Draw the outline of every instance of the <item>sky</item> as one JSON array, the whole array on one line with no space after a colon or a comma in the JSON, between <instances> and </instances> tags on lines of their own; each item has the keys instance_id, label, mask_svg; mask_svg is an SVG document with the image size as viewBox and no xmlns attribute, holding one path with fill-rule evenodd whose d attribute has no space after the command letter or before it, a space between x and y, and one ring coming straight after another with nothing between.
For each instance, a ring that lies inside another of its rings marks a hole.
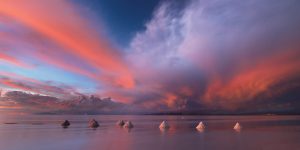
<instances>
[{"instance_id":1,"label":"sky","mask_svg":"<svg viewBox=\"0 0 300 150\"><path fill-rule=\"evenodd\" d=\"M137 114L183 113L192 114L300 114L300 15L300 4L298 0L254 0L250 1L228 0L155 0L148 1L132 0L50 0L0 0L0 112L10 114L122 114L130 113Z\"/></svg>"}]
</instances>

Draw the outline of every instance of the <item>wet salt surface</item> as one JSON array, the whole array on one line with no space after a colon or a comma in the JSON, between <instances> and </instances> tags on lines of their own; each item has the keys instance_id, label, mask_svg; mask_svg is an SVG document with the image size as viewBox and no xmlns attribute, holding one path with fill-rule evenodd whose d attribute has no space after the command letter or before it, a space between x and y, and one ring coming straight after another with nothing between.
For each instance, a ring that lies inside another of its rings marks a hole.
<instances>
[{"instance_id":1,"label":"wet salt surface","mask_svg":"<svg viewBox=\"0 0 300 150\"><path fill-rule=\"evenodd\" d=\"M165 150L169 149L176 150L201 149L205 150L224 149L250 150L254 149L273 150L299 149L300 145L300 116L147 116L128 116L108 115L86 116L73 115L69 116L41 115L34 115L32 116L1 116L0 121L0 150L22 150L26 149L31 150L121 150ZM131 120L134 126L131 130L116 126L116 121L121 120ZM88 128L88 121L94 117L99 123L100 127L96 129L92 129ZM168 130L160 130L158 127L163 120L167 120L170 127ZM197 131L194 127L202 120L206 127L202 132ZM71 126L65 130L60 125L66 118L71 122ZM234 131L233 127L237 121L244 128L239 132Z\"/></svg>"}]
</instances>

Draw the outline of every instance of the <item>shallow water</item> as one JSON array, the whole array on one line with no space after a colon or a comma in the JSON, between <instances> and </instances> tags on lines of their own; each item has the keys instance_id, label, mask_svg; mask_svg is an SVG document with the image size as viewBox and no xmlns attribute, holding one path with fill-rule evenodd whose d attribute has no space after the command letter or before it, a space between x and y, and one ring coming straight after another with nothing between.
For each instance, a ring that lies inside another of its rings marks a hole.
<instances>
[{"instance_id":1,"label":"shallow water","mask_svg":"<svg viewBox=\"0 0 300 150\"><path fill-rule=\"evenodd\" d=\"M44 115L33 115L31 116L0 116L0 150L169 150L184 150L193 149L213 150L218 149L227 150L295 150L300 148L300 116L151 116L147 115L133 116L104 115L90 116L84 116L72 115L68 116ZM118 127L114 124L120 119L127 120L131 120L135 127L130 131L126 129ZM88 129L88 120L94 118L99 121L100 127L96 129ZM161 131L158 127L162 120L167 120L171 127L169 130ZM202 132L197 131L195 127L199 121L203 121L207 128ZM242 130L238 133L232 129L237 120L243 126ZM62 128L60 124L64 119L68 119L71 123L70 127L66 129Z\"/></svg>"}]
</instances>

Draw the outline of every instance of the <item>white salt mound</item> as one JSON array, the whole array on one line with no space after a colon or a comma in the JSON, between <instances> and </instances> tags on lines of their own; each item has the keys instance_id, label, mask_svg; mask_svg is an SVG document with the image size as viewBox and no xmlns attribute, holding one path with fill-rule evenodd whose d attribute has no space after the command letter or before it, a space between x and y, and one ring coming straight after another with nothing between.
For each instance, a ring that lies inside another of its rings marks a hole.
<instances>
[{"instance_id":1,"label":"white salt mound","mask_svg":"<svg viewBox=\"0 0 300 150\"><path fill-rule=\"evenodd\" d=\"M241 125L237 122L234 127L233 129L236 130L241 130L242 126L241 128Z\"/></svg>"},{"instance_id":2,"label":"white salt mound","mask_svg":"<svg viewBox=\"0 0 300 150\"><path fill-rule=\"evenodd\" d=\"M162 122L159 126L160 129L168 129L170 127L168 123L166 122L168 121L162 121Z\"/></svg>"},{"instance_id":3,"label":"white salt mound","mask_svg":"<svg viewBox=\"0 0 300 150\"><path fill-rule=\"evenodd\" d=\"M196 127L196 129L202 130L205 129L205 126L203 122L202 121L200 122L199 123Z\"/></svg>"}]
</instances>

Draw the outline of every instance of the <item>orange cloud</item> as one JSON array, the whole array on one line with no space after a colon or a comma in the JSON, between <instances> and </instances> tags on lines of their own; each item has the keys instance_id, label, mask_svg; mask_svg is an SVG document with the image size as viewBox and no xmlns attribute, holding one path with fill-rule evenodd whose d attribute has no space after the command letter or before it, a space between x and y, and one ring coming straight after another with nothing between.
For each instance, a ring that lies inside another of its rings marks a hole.
<instances>
[{"instance_id":1,"label":"orange cloud","mask_svg":"<svg viewBox=\"0 0 300 150\"><path fill-rule=\"evenodd\" d=\"M166 92L164 101L166 102L167 106L172 108L173 107L174 107L176 99L177 99L177 95L176 95L172 93L167 93Z\"/></svg>"},{"instance_id":2,"label":"orange cloud","mask_svg":"<svg viewBox=\"0 0 300 150\"><path fill-rule=\"evenodd\" d=\"M232 102L235 103L242 102L255 99L258 96L273 96L277 94L280 90L276 89L275 91L272 87L278 84L283 83L289 83L288 80L295 78L299 75L300 71L300 62L298 58L300 52L290 51L285 51L276 55L261 61L252 67L244 70L236 74L228 81L224 81L221 77L212 79L203 97L205 101L209 103L215 100L219 100L224 102L226 107L236 108L228 103ZM280 87L285 88L282 84Z\"/></svg>"},{"instance_id":3,"label":"orange cloud","mask_svg":"<svg viewBox=\"0 0 300 150\"><path fill-rule=\"evenodd\" d=\"M86 20L82 18L78 12L76 7L66 1L60 0L43 1L37 0L29 0L25 1L21 0L4 0L0 2L0 13L1 13L18 21L29 27L53 41L64 48L62 49L67 52L71 53L81 58L98 69L101 74L111 77L113 83L124 87L129 88L134 86L134 81L130 72L120 56L115 50L111 48L105 39L101 38Z\"/></svg>"},{"instance_id":4,"label":"orange cloud","mask_svg":"<svg viewBox=\"0 0 300 150\"><path fill-rule=\"evenodd\" d=\"M129 96L125 94L119 93L121 92L115 92L110 91L106 92L103 92L102 94L108 97L110 97L114 99L114 100L118 100L118 102L124 103L129 104L127 103L132 103L134 99L132 96Z\"/></svg>"},{"instance_id":5,"label":"orange cloud","mask_svg":"<svg viewBox=\"0 0 300 150\"><path fill-rule=\"evenodd\" d=\"M8 87L21 90L26 91L30 91L35 92L37 91L34 91L30 88L21 84L18 84L14 82L9 79L0 79L0 84L5 86Z\"/></svg>"}]
</instances>

